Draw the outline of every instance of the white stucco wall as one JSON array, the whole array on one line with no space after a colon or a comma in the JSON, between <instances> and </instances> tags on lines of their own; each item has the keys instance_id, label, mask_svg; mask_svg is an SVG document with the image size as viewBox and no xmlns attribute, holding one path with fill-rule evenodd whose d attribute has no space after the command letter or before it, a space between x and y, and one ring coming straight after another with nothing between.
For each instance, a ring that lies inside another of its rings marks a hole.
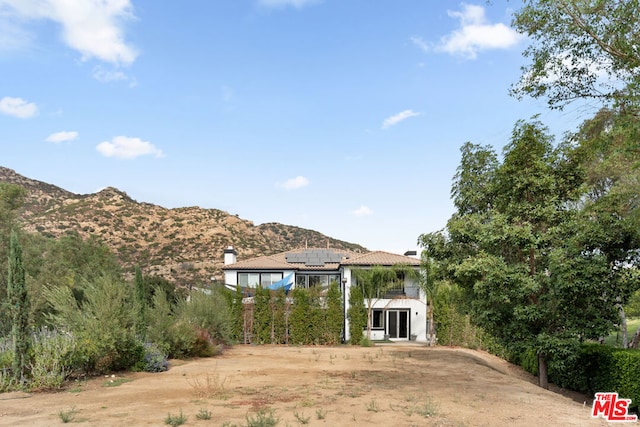
<instances>
[{"instance_id":1,"label":"white stucco wall","mask_svg":"<svg viewBox=\"0 0 640 427\"><path fill-rule=\"evenodd\" d=\"M427 314L426 295L423 290L419 288L417 284L407 281L405 288L406 297L394 299L381 299L374 302L373 308L386 310L391 309L408 309L410 313L409 317L410 321L410 327L409 336L415 335L416 341L423 342L427 342ZM346 302L345 307L346 340L350 340L349 331L349 321L347 317L348 301L352 280L352 273L350 267L345 267L343 271L343 276L346 280L345 293ZM371 330L371 340L384 340L385 330ZM365 307L368 305L365 300ZM366 334L365 330L362 334Z\"/></svg>"}]
</instances>

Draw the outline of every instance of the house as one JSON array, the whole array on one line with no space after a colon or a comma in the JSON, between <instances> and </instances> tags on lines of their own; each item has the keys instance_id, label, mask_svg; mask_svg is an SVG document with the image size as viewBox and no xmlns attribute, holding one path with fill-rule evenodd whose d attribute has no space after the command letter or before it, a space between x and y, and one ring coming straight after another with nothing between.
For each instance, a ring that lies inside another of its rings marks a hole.
<instances>
[{"instance_id":1,"label":"house","mask_svg":"<svg viewBox=\"0 0 640 427\"><path fill-rule=\"evenodd\" d=\"M349 294L351 287L357 285L355 269L369 269L375 266L389 267L403 265L419 271L420 261L415 256L415 252L399 255L381 251L358 253L337 249L303 248L277 254L238 261L236 250L230 246L224 250L224 270L226 286L235 289L238 285L249 291L259 284L264 288L275 289L283 287L288 290L298 287L308 288L313 287L327 288L332 281L338 283L344 296L343 301L345 320L343 331L346 340L350 340L347 315ZM394 341L411 340L427 342L427 311L426 294L419 286L416 280L399 273L398 284L379 298L373 300L371 340L389 339Z\"/></svg>"}]
</instances>

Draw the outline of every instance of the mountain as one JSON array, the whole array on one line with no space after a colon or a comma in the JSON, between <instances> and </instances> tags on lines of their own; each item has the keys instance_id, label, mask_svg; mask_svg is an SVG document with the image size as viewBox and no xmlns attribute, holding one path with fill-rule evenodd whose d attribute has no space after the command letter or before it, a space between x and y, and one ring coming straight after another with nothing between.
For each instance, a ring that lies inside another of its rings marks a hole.
<instances>
[{"instance_id":1,"label":"mountain","mask_svg":"<svg viewBox=\"0 0 640 427\"><path fill-rule=\"evenodd\" d=\"M272 254L302 247L329 247L366 253L365 247L328 237L316 231L277 223L267 223L256 226L251 221L245 220L221 210L192 207L169 209L154 204L137 202L122 191L109 187L93 194L79 195L47 183L27 178L8 168L0 167L0 182L22 185L27 191L27 197L20 216L24 229L54 238L69 233L76 232L84 237L97 236L117 255L127 273L131 273L135 265L140 265L144 274L161 276L183 286L192 283L209 283L212 277L222 281L223 249L232 244L238 252L240 259Z\"/></svg>"}]
</instances>

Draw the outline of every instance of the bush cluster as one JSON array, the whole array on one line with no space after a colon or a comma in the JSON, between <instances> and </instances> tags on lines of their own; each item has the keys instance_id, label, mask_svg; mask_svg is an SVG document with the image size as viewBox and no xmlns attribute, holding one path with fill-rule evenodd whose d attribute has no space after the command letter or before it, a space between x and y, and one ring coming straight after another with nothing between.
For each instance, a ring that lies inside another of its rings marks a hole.
<instances>
[{"instance_id":1,"label":"bush cluster","mask_svg":"<svg viewBox=\"0 0 640 427\"><path fill-rule=\"evenodd\" d=\"M560 363L552 361L549 365L549 380L559 386L588 394L592 396L597 392L617 392L621 397L633 400L630 410L638 412L640 401L640 351L632 349L623 349L592 343L581 344L576 355Z\"/></svg>"}]
</instances>

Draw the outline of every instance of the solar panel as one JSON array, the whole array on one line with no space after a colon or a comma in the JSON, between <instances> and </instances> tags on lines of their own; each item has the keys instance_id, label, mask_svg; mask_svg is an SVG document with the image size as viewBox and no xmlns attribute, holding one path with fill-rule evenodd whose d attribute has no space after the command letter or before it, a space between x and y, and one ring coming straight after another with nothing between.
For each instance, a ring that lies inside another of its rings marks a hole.
<instances>
[{"instance_id":1,"label":"solar panel","mask_svg":"<svg viewBox=\"0 0 640 427\"><path fill-rule=\"evenodd\" d=\"M337 263L341 262L343 255L332 250L328 249L306 249L303 251L298 253L286 255L286 261L290 263L303 263L307 266L312 267L321 267L328 263Z\"/></svg>"}]
</instances>

